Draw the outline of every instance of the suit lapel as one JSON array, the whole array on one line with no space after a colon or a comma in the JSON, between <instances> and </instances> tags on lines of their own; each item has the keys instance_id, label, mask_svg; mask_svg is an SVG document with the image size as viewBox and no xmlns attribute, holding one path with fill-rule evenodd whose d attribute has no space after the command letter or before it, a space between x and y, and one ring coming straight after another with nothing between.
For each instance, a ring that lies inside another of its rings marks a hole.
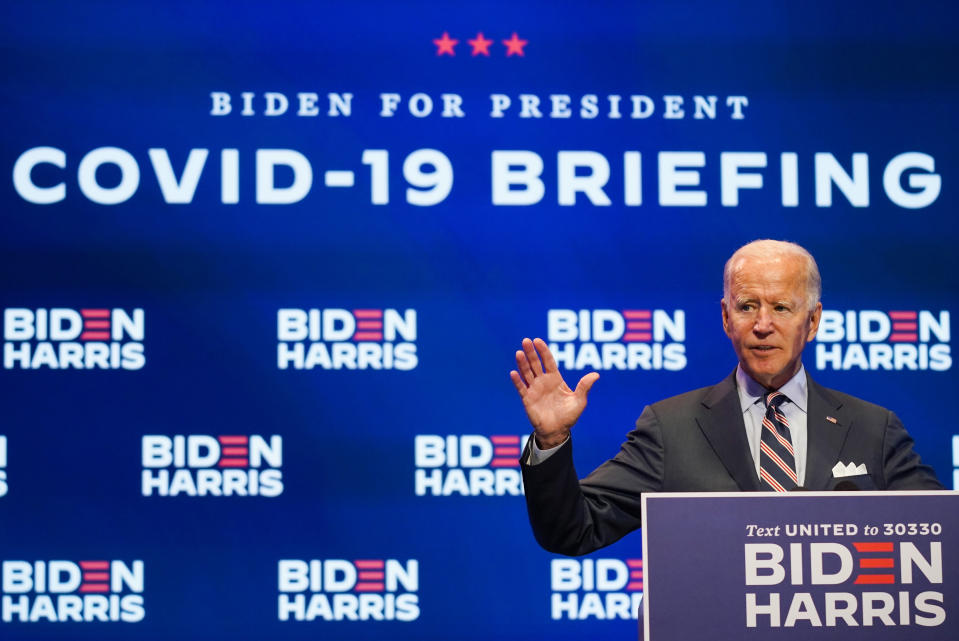
<instances>
[{"instance_id":1,"label":"suit lapel","mask_svg":"<svg viewBox=\"0 0 959 641\"><path fill-rule=\"evenodd\" d=\"M700 428L721 461L742 491L755 491L759 489L759 483L746 435L741 405L736 389L734 373L712 388L702 401L702 410L696 420Z\"/></svg>"},{"instance_id":2,"label":"suit lapel","mask_svg":"<svg viewBox=\"0 0 959 641\"><path fill-rule=\"evenodd\" d=\"M807 419L807 455L805 479L805 486L811 490L830 490L828 485L832 475L832 468L839 459L840 452L853 421L842 410L842 402L810 378L807 373L808 406Z\"/></svg>"}]
</instances>

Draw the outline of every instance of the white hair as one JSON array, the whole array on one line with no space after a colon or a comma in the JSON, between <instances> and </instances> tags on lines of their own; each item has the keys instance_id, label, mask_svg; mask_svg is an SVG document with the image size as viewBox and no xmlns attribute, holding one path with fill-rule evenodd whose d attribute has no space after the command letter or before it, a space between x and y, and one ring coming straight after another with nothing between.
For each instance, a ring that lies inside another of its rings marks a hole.
<instances>
[{"instance_id":1,"label":"white hair","mask_svg":"<svg viewBox=\"0 0 959 641\"><path fill-rule=\"evenodd\" d=\"M807 250L796 243L766 239L753 241L739 248L727 261L724 268L724 301L730 302L731 283L736 264L745 257L757 258L761 260L771 260L785 256L791 256L801 259L803 266L804 278L806 285L806 302L810 310L814 309L820 300L822 290L820 273L814 258Z\"/></svg>"}]
</instances>

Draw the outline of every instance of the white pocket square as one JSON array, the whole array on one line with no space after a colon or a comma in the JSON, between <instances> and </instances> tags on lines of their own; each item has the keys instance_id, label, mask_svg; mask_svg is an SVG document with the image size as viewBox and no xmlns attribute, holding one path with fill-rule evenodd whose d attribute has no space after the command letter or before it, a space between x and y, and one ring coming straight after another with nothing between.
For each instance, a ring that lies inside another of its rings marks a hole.
<instances>
[{"instance_id":1,"label":"white pocket square","mask_svg":"<svg viewBox=\"0 0 959 641\"><path fill-rule=\"evenodd\" d=\"M846 465L838 461L837 464L832 468L833 476L834 478L838 478L850 476L865 475L867 472L865 464L859 464L857 467L852 461Z\"/></svg>"}]
</instances>

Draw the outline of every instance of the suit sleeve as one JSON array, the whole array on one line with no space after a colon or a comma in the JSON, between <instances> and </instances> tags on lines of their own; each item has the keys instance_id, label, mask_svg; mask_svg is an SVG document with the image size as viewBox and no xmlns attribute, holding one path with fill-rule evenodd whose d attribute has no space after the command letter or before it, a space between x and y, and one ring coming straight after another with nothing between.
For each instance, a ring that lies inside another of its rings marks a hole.
<instances>
[{"instance_id":1,"label":"suit sleeve","mask_svg":"<svg viewBox=\"0 0 959 641\"><path fill-rule=\"evenodd\" d=\"M604 463L580 482L573 465L572 440L548 459L535 466L526 465L528 457L525 451L521 459L528 514L535 538L542 547L551 552L569 555L587 554L618 540L641 525L641 496L643 492L658 491L662 488L664 468L664 453L661 425L653 410L647 406L615 457Z\"/></svg>"},{"instance_id":2,"label":"suit sleeve","mask_svg":"<svg viewBox=\"0 0 959 641\"><path fill-rule=\"evenodd\" d=\"M895 413L889 412L883 440L883 471L886 490L940 490L944 489L930 466L923 464L919 456L914 449L914 442Z\"/></svg>"}]
</instances>

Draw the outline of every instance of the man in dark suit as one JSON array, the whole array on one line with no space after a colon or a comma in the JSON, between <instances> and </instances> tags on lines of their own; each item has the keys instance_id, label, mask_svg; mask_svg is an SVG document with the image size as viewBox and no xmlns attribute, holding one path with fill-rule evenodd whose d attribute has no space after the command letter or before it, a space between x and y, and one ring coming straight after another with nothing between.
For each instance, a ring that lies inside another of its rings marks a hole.
<instances>
[{"instance_id":1,"label":"man in dark suit","mask_svg":"<svg viewBox=\"0 0 959 641\"><path fill-rule=\"evenodd\" d=\"M600 376L594 372L583 376L573 391L566 385L548 348L542 339L523 340L523 350L516 352L517 370L510 373L535 431L521 458L529 518L537 541L548 551L574 555L587 553L612 543L641 525L640 498L644 491L786 491L800 486L810 490L853 489L906 490L943 489L931 468L922 464L903 425L891 411L845 394L821 387L807 376L800 360L804 346L815 337L822 309L820 276L815 261L806 250L792 243L764 240L745 245L730 258L725 267L721 320L740 362L733 373L717 385L696 390L647 406L616 456L579 482L572 461L570 430L585 407L587 392Z\"/></svg>"}]
</instances>

